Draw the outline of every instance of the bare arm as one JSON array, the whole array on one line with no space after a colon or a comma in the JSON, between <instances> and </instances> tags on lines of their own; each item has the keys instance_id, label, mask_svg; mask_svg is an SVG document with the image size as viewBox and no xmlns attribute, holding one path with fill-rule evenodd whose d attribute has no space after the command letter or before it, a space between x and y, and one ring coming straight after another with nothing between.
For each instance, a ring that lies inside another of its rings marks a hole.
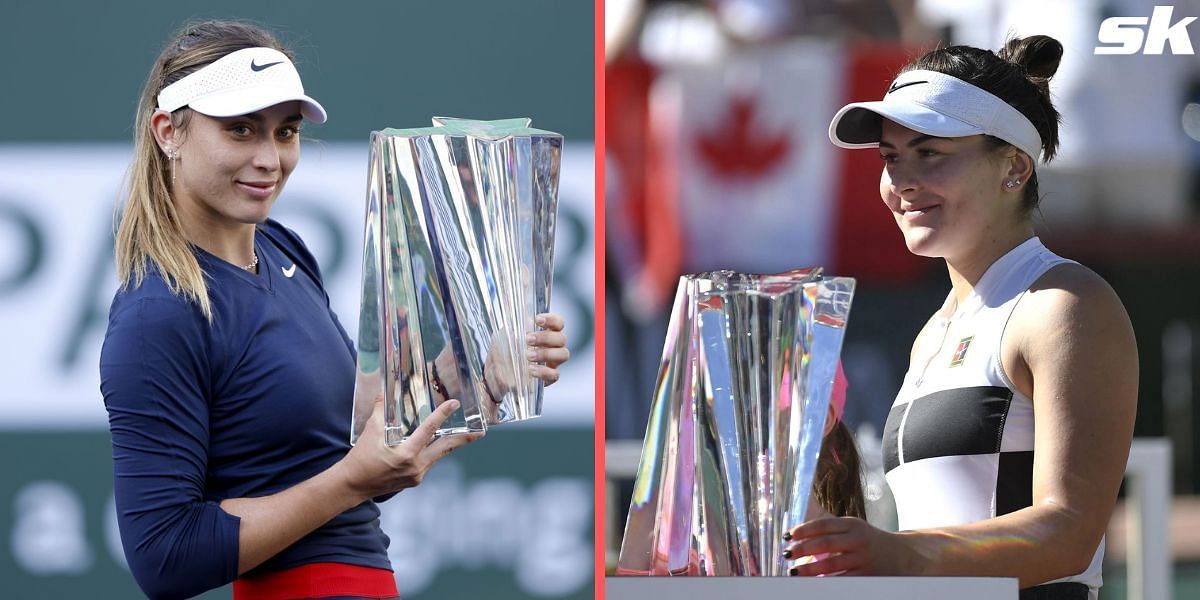
<instances>
[{"instance_id":1,"label":"bare arm","mask_svg":"<svg viewBox=\"0 0 1200 600\"><path fill-rule=\"evenodd\" d=\"M1132 435L1137 393L1137 357L1132 328L1121 304L1106 282L1080 266L1057 267L1040 280L1014 312L1005 341L1005 365L1020 389L1032 393L1035 409L1035 456L1032 506L1006 515L963 526L895 533L882 532L857 519L823 519L799 526L791 534L800 541L794 555L838 553L826 560L797 567L798 575L846 571L852 574L979 575L1019 577L1022 588L1077 573L1086 568L1109 520L1123 475Z\"/></svg>"},{"instance_id":2,"label":"bare arm","mask_svg":"<svg viewBox=\"0 0 1200 600\"><path fill-rule=\"evenodd\" d=\"M219 504L223 510L241 519L239 533L238 575L244 574L341 513L365 501L352 492L338 462L331 467L308 480L281 492L265 497L228 499Z\"/></svg>"},{"instance_id":3,"label":"bare arm","mask_svg":"<svg viewBox=\"0 0 1200 600\"><path fill-rule=\"evenodd\" d=\"M382 440L382 401L378 402L357 444L344 459L310 479L281 492L265 497L229 499L219 503L223 510L240 518L238 571L239 575L255 567L338 515L373 497L416 486L431 465L454 449L477 439L480 435L456 435L432 441L433 434L444 419L458 407L457 401L443 403L402 445L387 447ZM557 367L569 358L561 316L547 313L539 316L539 324L544 330L530 334L531 360L545 361L546 365L532 365L531 372L551 384L558 380Z\"/></svg>"},{"instance_id":4,"label":"bare arm","mask_svg":"<svg viewBox=\"0 0 1200 600\"><path fill-rule=\"evenodd\" d=\"M459 403L453 400L441 404L401 445L390 447L383 442L382 403L380 398L355 447L340 461L312 478L281 492L264 497L229 499L220 503L221 509L240 518L238 569L239 575L249 571L341 513L376 496L416 486L433 464L456 448L478 439L482 434L454 435L433 440L433 435L444 419L457 409Z\"/></svg>"}]
</instances>

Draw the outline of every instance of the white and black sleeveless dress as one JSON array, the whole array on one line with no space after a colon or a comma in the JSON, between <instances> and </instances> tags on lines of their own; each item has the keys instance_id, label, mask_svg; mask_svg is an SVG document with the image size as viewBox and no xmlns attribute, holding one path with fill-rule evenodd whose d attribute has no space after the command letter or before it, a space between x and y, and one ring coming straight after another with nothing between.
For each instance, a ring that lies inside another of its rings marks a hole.
<instances>
[{"instance_id":1,"label":"white and black sleeveless dress","mask_svg":"<svg viewBox=\"0 0 1200 600\"><path fill-rule=\"evenodd\" d=\"M1071 261L1054 255L1034 236L995 261L951 318L935 315L915 348L909 370L886 421L883 445L885 476L894 496L901 530L944 527L972 523L1012 512L1031 505L1034 446L1034 409L1032 400L1018 391L1001 366L1001 340L1012 312L1029 287L1050 268ZM1039 586L1022 593L1022 597L1096 598L1101 580L1102 539L1086 571L1051 583L1076 582L1072 585ZM1051 596L1037 596L1040 589L1068 592Z\"/></svg>"}]
</instances>

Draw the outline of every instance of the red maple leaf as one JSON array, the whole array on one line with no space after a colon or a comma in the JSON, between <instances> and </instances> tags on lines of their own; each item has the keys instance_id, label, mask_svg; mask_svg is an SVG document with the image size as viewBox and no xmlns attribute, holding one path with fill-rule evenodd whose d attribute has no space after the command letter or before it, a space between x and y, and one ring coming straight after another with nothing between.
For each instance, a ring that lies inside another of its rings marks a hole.
<instances>
[{"instance_id":1,"label":"red maple leaf","mask_svg":"<svg viewBox=\"0 0 1200 600\"><path fill-rule=\"evenodd\" d=\"M741 177L754 178L762 176L783 160L790 150L791 140L788 134L756 131L752 127L756 108L754 99L746 97L732 99L726 117L721 120L723 128L699 134L696 140L697 150L712 172L731 178Z\"/></svg>"}]
</instances>

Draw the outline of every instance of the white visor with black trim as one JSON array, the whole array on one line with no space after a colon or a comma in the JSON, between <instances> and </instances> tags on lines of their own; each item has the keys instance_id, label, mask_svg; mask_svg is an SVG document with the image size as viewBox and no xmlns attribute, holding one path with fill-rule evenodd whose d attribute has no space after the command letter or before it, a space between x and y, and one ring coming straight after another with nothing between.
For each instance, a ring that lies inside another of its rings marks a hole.
<instances>
[{"instance_id":1,"label":"white visor with black trim","mask_svg":"<svg viewBox=\"0 0 1200 600\"><path fill-rule=\"evenodd\" d=\"M981 134L991 135L1009 143L1026 153L1037 162L1041 156L1041 138L1035 127L1020 111L996 96L978 87L946 74L925 70L906 71L897 77L881 101L850 103L836 113L829 128L829 137L836 146L852 149L878 147L881 134L882 119L886 118L912 130L931 136L952 138Z\"/></svg>"},{"instance_id":2,"label":"white visor with black trim","mask_svg":"<svg viewBox=\"0 0 1200 600\"><path fill-rule=\"evenodd\" d=\"M328 115L320 103L305 94L298 71L284 53L271 48L257 47L235 51L165 87L157 96L158 108L170 112L186 106L203 114L215 117L227 117L243 115L288 101L300 101L302 115L313 123L324 123Z\"/></svg>"}]
</instances>

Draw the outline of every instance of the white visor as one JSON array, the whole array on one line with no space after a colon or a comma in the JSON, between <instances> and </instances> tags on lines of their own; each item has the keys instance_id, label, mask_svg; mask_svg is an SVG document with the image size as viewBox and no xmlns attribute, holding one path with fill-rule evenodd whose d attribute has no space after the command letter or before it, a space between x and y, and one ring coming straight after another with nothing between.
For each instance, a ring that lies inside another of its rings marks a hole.
<instances>
[{"instance_id":1,"label":"white visor","mask_svg":"<svg viewBox=\"0 0 1200 600\"><path fill-rule=\"evenodd\" d=\"M235 51L165 87L157 96L158 108L170 112L186 106L203 114L215 117L228 117L246 114L285 102L300 101L302 115L311 122L322 123L327 119L326 111L318 102L305 94L300 77L293 64L283 53L271 48L257 47Z\"/></svg>"},{"instance_id":2,"label":"white visor","mask_svg":"<svg viewBox=\"0 0 1200 600\"><path fill-rule=\"evenodd\" d=\"M836 113L829 128L829 137L835 145L850 149L877 147L880 140L882 118L886 118L912 130L931 136L952 138L983 134L994 136L1015 146L1037 161L1041 155L1041 138L1033 124L1018 110L993 94L957 78L934 71L917 70L906 72L897 77L881 101L850 103Z\"/></svg>"}]
</instances>

